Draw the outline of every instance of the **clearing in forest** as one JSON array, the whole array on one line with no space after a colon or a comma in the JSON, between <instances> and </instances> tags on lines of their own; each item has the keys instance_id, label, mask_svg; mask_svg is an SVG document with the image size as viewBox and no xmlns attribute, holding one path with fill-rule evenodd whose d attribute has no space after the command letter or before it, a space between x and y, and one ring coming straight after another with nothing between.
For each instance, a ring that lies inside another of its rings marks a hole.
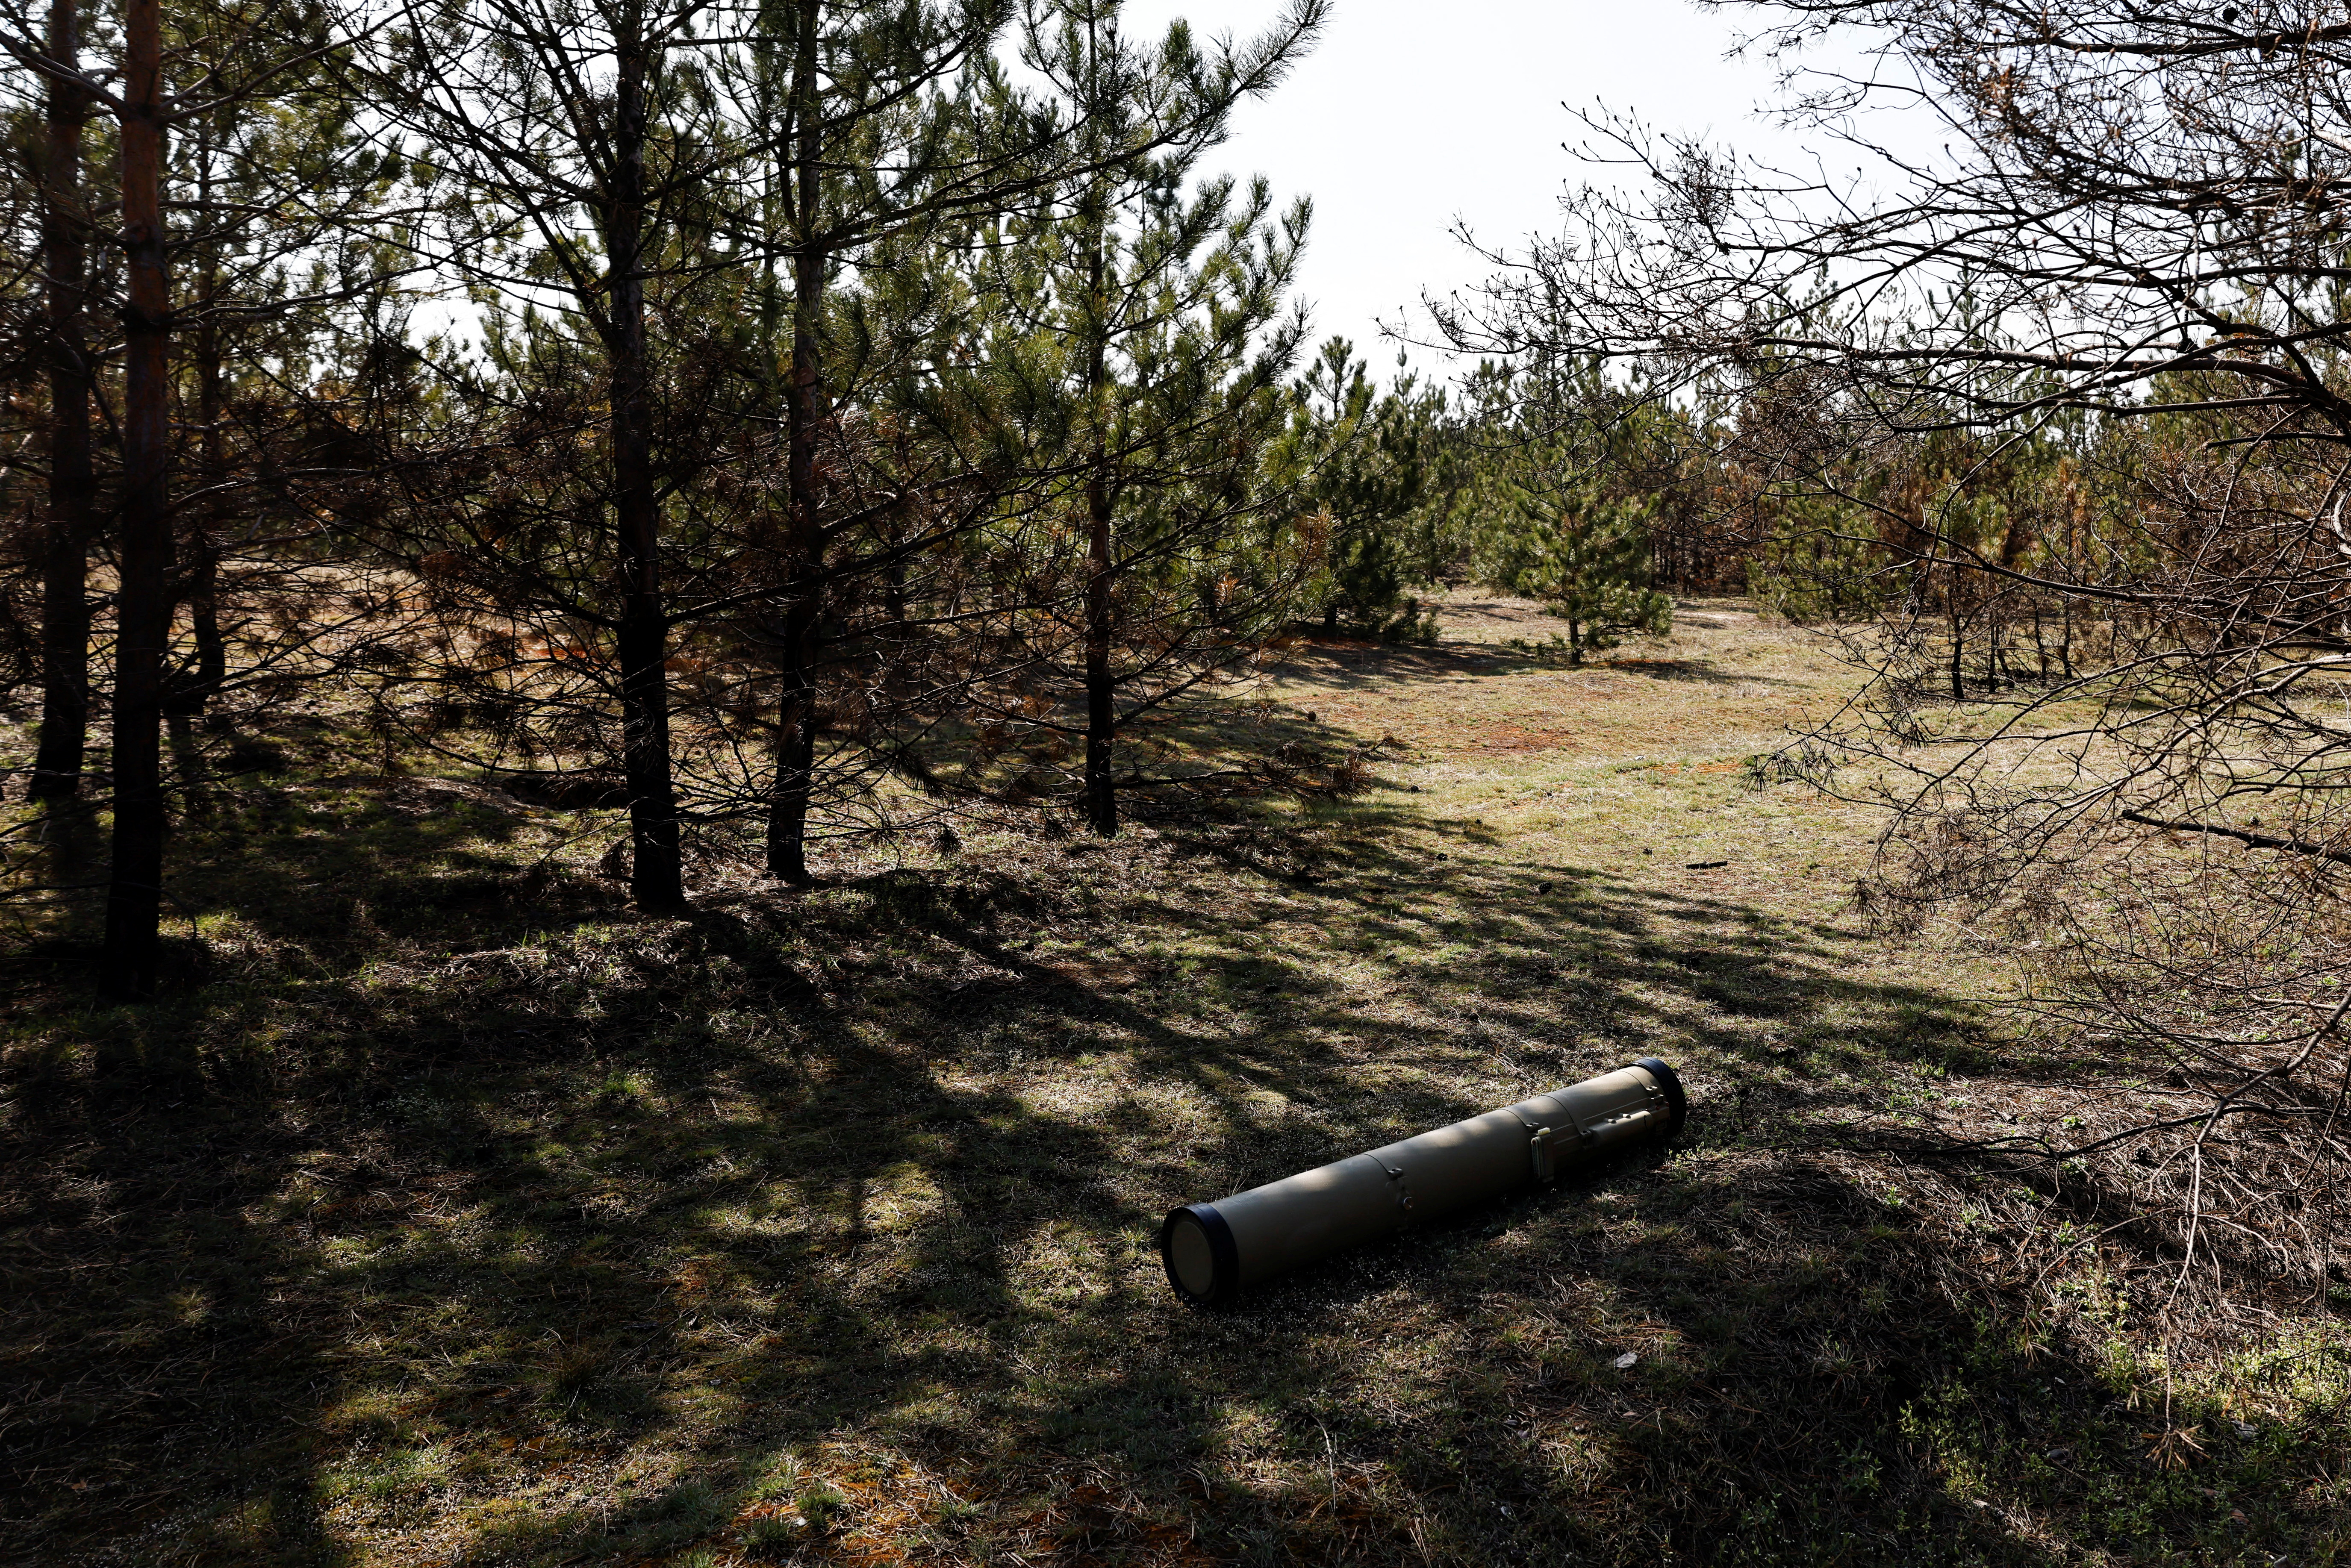
<instances>
[{"instance_id":1,"label":"clearing in forest","mask_svg":"<svg viewBox=\"0 0 2351 1568\"><path fill-rule=\"evenodd\" d=\"M531 804L469 780L353 773L324 730L277 736L269 768L224 784L181 839L191 988L151 1009L91 1010L78 998L72 920L20 936L7 964L0 1556L54 1563L1227 1563L2325 1561L2350 1537L2346 1343L2323 1316L2278 1311L2262 1335L2166 1346L2148 1322L2164 1277L2082 1193L1938 1141L2058 1124L2113 1065L2044 1058L1985 1006L2014 981L1961 933L1896 947L1851 912L1876 820L1749 765L1850 687L1818 643L1734 601L1684 602L1672 637L1570 665L1532 605L1457 597L1433 646L1300 643L1279 667L1157 735L1168 754L1286 756L1334 786L1219 804L1095 842L1010 810L967 824L959 852L921 837L837 854L803 896L705 857L690 918L637 917L597 869L611 819ZM1332 1261L1214 1313L1176 1304L1151 1245L1160 1214L1648 1055L1679 1067L1694 1103L1678 1146Z\"/></svg>"}]
</instances>

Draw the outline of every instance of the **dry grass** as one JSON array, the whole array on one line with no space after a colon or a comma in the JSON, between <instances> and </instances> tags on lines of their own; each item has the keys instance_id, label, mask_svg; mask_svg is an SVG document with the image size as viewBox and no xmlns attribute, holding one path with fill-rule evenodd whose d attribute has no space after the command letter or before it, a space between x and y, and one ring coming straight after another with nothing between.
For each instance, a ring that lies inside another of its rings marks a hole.
<instances>
[{"instance_id":1,"label":"dry grass","mask_svg":"<svg viewBox=\"0 0 2351 1568\"><path fill-rule=\"evenodd\" d=\"M2087 1230L2096 1195L1867 1145L2061 1114L2089 1065L2044 1060L1979 1005L2011 983L1997 956L1955 940L1886 946L1845 913L1875 822L1796 786L1757 787L1744 761L1840 691L1844 675L1806 641L1729 602L1685 605L1674 640L1572 669L1538 647L1549 629L1527 605L1458 600L1432 649L1317 645L1163 737L1202 755L1384 744L1364 793L1258 802L1093 842L1040 834L1019 814L968 822L957 856L919 841L835 855L817 893L785 894L709 847L691 919L637 919L593 868L611 829L465 785L350 776L329 734L287 735L282 768L238 782L181 842L199 986L150 1009L92 1010L75 999L88 910L50 909L10 949L0 1308L0 1556L43 1563L1201 1563L2340 1561L2351 1529L2346 1342L2322 1307L2172 1356L2146 1317L2146 1260ZM1654 1051L1682 1066L1696 1103L1681 1147L1339 1260L1214 1315L1174 1304L1149 1246L1160 1213Z\"/></svg>"}]
</instances>

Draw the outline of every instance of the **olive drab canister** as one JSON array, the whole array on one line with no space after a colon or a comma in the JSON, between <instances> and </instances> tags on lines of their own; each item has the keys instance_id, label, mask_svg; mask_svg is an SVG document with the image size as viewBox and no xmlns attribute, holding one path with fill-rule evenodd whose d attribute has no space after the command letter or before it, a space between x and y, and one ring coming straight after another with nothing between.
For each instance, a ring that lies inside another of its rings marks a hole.
<instances>
[{"instance_id":1,"label":"olive drab canister","mask_svg":"<svg viewBox=\"0 0 2351 1568\"><path fill-rule=\"evenodd\" d=\"M1631 1066L1218 1200L1178 1207L1161 1227L1160 1248L1171 1285L1186 1301L1222 1302L1248 1286L1402 1228L1554 1177L1637 1144L1664 1142L1680 1132L1687 1111L1684 1092L1674 1071L1658 1058L1644 1058Z\"/></svg>"}]
</instances>

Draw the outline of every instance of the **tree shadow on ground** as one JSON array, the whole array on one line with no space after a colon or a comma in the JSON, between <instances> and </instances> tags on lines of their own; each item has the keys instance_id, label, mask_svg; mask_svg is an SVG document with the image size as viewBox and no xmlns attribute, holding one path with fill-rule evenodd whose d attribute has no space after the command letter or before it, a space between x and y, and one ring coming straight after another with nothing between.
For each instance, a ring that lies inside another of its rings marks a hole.
<instances>
[{"instance_id":1,"label":"tree shadow on ground","mask_svg":"<svg viewBox=\"0 0 2351 1568\"><path fill-rule=\"evenodd\" d=\"M1290 648L1269 674L1344 694L1429 682L1458 682L1535 670L1596 675L1620 675L1672 683L1797 691L1808 689L1804 682L1748 671L1725 669L1704 658L1646 656L1631 653L1592 653L1576 659L1561 644L1520 641L1502 643L1446 642L1426 645L1319 643Z\"/></svg>"},{"instance_id":2,"label":"tree shadow on ground","mask_svg":"<svg viewBox=\"0 0 2351 1568\"><path fill-rule=\"evenodd\" d=\"M2285 1550L2341 1515L2259 1503L2280 1434L2208 1443L2197 1470L2150 1464L2139 1372L2100 1364L2003 1305L1978 1236L1918 1206L1912 1177L1836 1149L1810 1129L1871 1113L1891 1071L1975 1061L1977 1021L1943 995L1858 974L1848 934L1710 898L1473 857L1460 834L1372 805L1327 832L1217 825L1108 847L1031 844L942 871L877 873L789 900L746 893L674 922L622 916L588 886L506 867L472 825L358 802L331 862L224 870L223 895L269 943L172 1005L82 1017L89 1050L16 1052L5 1152L6 1534L45 1561L333 1563L428 1552L444 1563L657 1562L699 1547L825 1560L1145 1562L1692 1560L2039 1560L2053 1524L2114 1549ZM1159 1214L1653 1053L1682 1066L1698 1102L1679 1148L1466 1216L1279 1282L1223 1314L1178 1308L1149 1248ZM478 876L496 889L455 904L434 893ZM380 936L323 919L350 901Z\"/></svg>"}]
</instances>

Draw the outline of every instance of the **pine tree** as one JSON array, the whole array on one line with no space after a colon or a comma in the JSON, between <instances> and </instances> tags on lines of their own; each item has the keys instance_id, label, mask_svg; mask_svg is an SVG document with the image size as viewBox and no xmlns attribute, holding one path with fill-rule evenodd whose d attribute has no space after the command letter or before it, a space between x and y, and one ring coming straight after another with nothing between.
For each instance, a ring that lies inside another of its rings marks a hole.
<instances>
[{"instance_id":1,"label":"pine tree","mask_svg":"<svg viewBox=\"0 0 2351 1568\"><path fill-rule=\"evenodd\" d=\"M1269 512L1262 464L1284 416L1281 387L1305 325L1283 306L1309 217L1302 201L1277 217L1267 183L1195 179L1200 160L1240 97L1230 74L1200 57L1179 24L1155 50L1123 39L1117 5L1080 0L1046 68L1072 104L1095 164L1067 182L1063 204L1008 226L987 256L977 291L997 313L990 353L1049 413L1037 423L1053 436L1030 459L1043 480L1040 506L1068 546L1033 586L1044 605L1030 625L1038 668L1019 684L1076 697L1077 716L1019 706L1027 723L1083 740L1081 794L1092 830L1107 837L1118 829L1116 739L1131 722L1174 701L1247 651L1251 625L1287 605L1290 580L1241 562ZM1200 129L1173 148L1113 157L1135 115L1159 114ZM1259 91L1272 86L1295 47L1276 35L1250 74Z\"/></svg>"},{"instance_id":2,"label":"pine tree","mask_svg":"<svg viewBox=\"0 0 2351 1568\"><path fill-rule=\"evenodd\" d=\"M1325 538L1323 580L1317 586L1325 632L1348 626L1381 638L1408 637L1420 632L1419 606L1408 591L1437 579L1451 551L1449 515L1468 477L1447 437L1447 400L1442 391L1421 389L1416 377L1406 373L1384 392L1376 391L1346 339L1330 339L1295 388L1290 426L1273 458L1277 470L1295 493L1298 508L1313 514Z\"/></svg>"},{"instance_id":3,"label":"pine tree","mask_svg":"<svg viewBox=\"0 0 2351 1568\"><path fill-rule=\"evenodd\" d=\"M670 913L684 907L681 820L672 752L670 660L679 620L716 595L707 529L676 537L686 509L675 497L705 455L675 434L717 438L692 412L664 406L674 385L703 385L691 370L692 333L654 337L651 323L716 272L743 262L718 236L739 217L713 194L733 186L745 154L712 89L706 7L691 0L476 0L382 36L367 57L369 93L391 119L432 149L443 195L431 262L465 279L485 321L491 377L472 380L476 407L510 438L532 443L528 484L492 504L531 521L450 506L449 591L471 588L538 620L558 686L584 679L597 695L568 699L576 716L603 700L617 709L620 769L630 817L629 884L639 909Z\"/></svg>"},{"instance_id":4,"label":"pine tree","mask_svg":"<svg viewBox=\"0 0 2351 1568\"><path fill-rule=\"evenodd\" d=\"M776 0L776 20L789 46L757 60L754 101L780 102L783 131L768 147L778 166L764 186L772 254L789 260L790 340L783 422L788 432L789 559L771 638L783 684L766 857L771 875L803 883L820 725L819 674L826 663L826 606L859 578L898 570L916 545L896 537L863 551L848 549L852 517L826 516L816 454L848 391L844 346L828 331L841 277L926 234L945 246L1008 220L1024 235L1056 232L1053 221L1038 218L1063 196L1108 223L1113 197L1155 158L1185 164L1220 135L1236 102L1270 89L1320 31L1325 0L1293 0L1261 37L1201 51L1180 25L1171 31L1167 53L1150 67L1072 54L1115 33L1116 6L1086 0L1031 8L1018 20L1003 2L877 8L827 0ZM1008 38L1016 38L1021 57L1047 73L1060 91L1040 97L1014 88L997 58ZM959 70L953 93L938 90Z\"/></svg>"},{"instance_id":5,"label":"pine tree","mask_svg":"<svg viewBox=\"0 0 2351 1568\"><path fill-rule=\"evenodd\" d=\"M120 120L123 340L111 743L114 806L100 989L121 999L151 998L157 987L169 795L162 762L162 725L175 705L184 716L217 690L225 674L225 651L213 601L218 552L199 521L187 563L178 546L183 512L174 493L175 340L193 325L201 347L195 414L208 423L203 465L218 497L226 461L220 431L223 370L218 326L225 316L266 317L288 302L227 298L217 261L234 235L261 257L316 246L352 214L320 214L322 198L351 184L327 168L328 149L284 156L298 137L277 141L266 130L235 157L239 188L228 193L189 182L171 152L174 131L223 152L253 127L284 120L315 129L324 121L291 103L319 86L323 66L342 42L341 17L330 8L258 17L190 4L166 14L160 0L129 0L124 12L122 90L103 99ZM181 679L173 617L183 599L193 601L193 679ZM210 256L198 298L175 304L172 289L192 251ZM189 78L185 91L167 91L166 61ZM172 214L194 234L172 232Z\"/></svg>"},{"instance_id":6,"label":"pine tree","mask_svg":"<svg viewBox=\"0 0 2351 1568\"><path fill-rule=\"evenodd\" d=\"M1570 661L1579 663L1586 653L1612 647L1629 632L1660 636L1671 629L1672 600L1652 586L1653 559L1647 528L1653 507L1647 500L1610 496L1592 478L1572 479L1510 486L1508 514L1489 570L1498 586L1543 601L1552 613L1566 621Z\"/></svg>"}]
</instances>

